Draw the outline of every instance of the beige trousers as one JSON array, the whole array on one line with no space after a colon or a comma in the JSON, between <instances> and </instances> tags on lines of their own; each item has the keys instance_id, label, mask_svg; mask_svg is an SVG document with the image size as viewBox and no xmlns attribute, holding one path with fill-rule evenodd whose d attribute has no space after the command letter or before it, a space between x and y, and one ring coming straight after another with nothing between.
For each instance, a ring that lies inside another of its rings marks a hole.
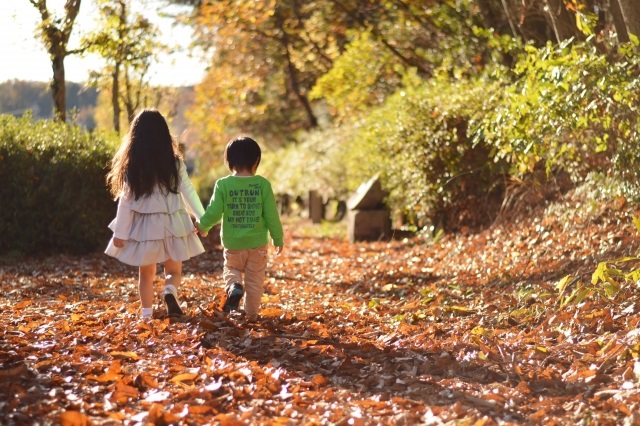
<instances>
[{"instance_id":1,"label":"beige trousers","mask_svg":"<svg viewBox=\"0 0 640 426\"><path fill-rule=\"evenodd\" d=\"M258 248L239 250L224 250L224 265L223 278L227 289L234 283L238 283L244 286L245 295L242 307L247 315L252 316L256 316L259 310L264 289L265 272L268 259L268 248L266 245Z\"/></svg>"}]
</instances>

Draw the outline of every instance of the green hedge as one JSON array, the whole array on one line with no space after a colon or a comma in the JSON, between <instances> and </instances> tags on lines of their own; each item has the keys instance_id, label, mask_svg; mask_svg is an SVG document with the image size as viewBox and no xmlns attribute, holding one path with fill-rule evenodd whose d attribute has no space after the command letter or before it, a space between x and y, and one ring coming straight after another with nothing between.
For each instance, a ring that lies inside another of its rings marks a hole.
<instances>
[{"instance_id":1,"label":"green hedge","mask_svg":"<svg viewBox=\"0 0 640 426\"><path fill-rule=\"evenodd\" d=\"M106 244L110 235L107 225L115 215L116 205L107 190L105 179L108 164L115 148L115 139L104 134L90 133L79 126L43 120L35 121L29 116L19 118L4 115L0 117L0 196L3 205L0 211L0 254L32 254L65 253L79 254L102 249Z\"/></svg>"}]
</instances>

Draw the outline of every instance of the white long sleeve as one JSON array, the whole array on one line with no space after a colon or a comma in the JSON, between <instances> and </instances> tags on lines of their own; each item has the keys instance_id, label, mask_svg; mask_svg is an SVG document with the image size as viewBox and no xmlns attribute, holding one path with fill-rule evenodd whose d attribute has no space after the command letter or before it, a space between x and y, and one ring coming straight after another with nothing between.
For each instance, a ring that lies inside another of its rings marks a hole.
<instances>
[{"instance_id":1,"label":"white long sleeve","mask_svg":"<svg viewBox=\"0 0 640 426\"><path fill-rule=\"evenodd\" d=\"M205 211L197 192L188 175L186 167L183 161L180 161L179 170L180 184L179 191L187 207L187 210L197 219L204 215Z\"/></svg>"},{"instance_id":2,"label":"white long sleeve","mask_svg":"<svg viewBox=\"0 0 640 426\"><path fill-rule=\"evenodd\" d=\"M128 240L130 232L133 219L133 212L130 207L131 206L129 201L124 195L120 197L118 204L115 227L114 230L114 237L124 240Z\"/></svg>"}]
</instances>

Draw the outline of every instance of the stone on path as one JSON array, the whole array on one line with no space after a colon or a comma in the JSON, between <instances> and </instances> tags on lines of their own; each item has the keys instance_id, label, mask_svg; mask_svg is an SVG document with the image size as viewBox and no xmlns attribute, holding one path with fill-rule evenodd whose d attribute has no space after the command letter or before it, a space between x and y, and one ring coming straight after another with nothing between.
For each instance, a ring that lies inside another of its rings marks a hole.
<instances>
[{"instance_id":1,"label":"stone on path","mask_svg":"<svg viewBox=\"0 0 640 426\"><path fill-rule=\"evenodd\" d=\"M387 239L391 237L391 226L390 213L389 209L384 206L384 198L387 194L382 188L378 176L375 176L368 181L360 186L347 202L348 213L347 214L347 232L348 238L351 243L358 241L373 241Z\"/></svg>"}]
</instances>

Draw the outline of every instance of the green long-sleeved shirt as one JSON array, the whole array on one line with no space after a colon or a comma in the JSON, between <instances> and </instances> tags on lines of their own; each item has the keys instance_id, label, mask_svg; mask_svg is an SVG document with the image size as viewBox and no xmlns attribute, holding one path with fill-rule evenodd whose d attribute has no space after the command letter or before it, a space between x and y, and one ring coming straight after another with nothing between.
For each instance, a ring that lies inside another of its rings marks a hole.
<instances>
[{"instance_id":1,"label":"green long-sleeved shirt","mask_svg":"<svg viewBox=\"0 0 640 426\"><path fill-rule=\"evenodd\" d=\"M283 230L273 192L269 181L261 176L230 176L219 179L216 183L212 197L204 215L200 219L198 223L199 229L206 232L222 220L221 235L222 244L227 249L247 249L259 247L269 243L269 233L276 247L283 246Z\"/></svg>"}]
</instances>

